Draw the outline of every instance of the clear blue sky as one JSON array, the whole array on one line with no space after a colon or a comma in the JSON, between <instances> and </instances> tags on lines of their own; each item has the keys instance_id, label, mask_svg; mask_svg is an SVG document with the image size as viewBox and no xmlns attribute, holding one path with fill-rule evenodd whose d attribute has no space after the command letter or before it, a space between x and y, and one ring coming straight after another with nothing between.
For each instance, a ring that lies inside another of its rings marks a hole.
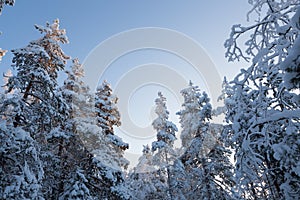
<instances>
[{"instance_id":1,"label":"clear blue sky","mask_svg":"<svg viewBox=\"0 0 300 200\"><path fill-rule=\"evenodd\" d=\"M171 0L154 0L150 1L132 0L92 0L88 1L70 0L53 0L49 1L43 0L17 0L14 8L6 5L0 18L0 29L3 33L0 37L0 48L10 50L16 48L24 47L29 42L40 37L40 34L34 28L33 24L45 25L46 21L50 22L59 17L61 28L65 28L71 44L63 45L62 47L66 54L84 61L87 56L97 45L113 35L135 28L152 27L157 27L171 29L182 33L193 39L201 45L214 63L221 77L226 76L230 79L240 70L241 64L228 64L224 56L225 49L223 45L229 34L232 25L238 23L242 23L246 21L246 13L250 7L246 0L229 0L225 1L215 0L204 1L194 0L187 1ZM133 107L139 105L138 109L130 111L132 119L142 126L150 122L153 114L153 109L149 106L156 96L152 96L150 101L137 100ZM153 62L160 62L161 57L154 60L148 59L155 57L151 51L143 56L145 52L128 55L127 60L120 60L114 64L135 66L138 64ZM1 74L10 68L11 60L11 55L9 52L3 59L0 65L0 70ZM136 113L151 110L150 117L149 115L142 117ZM179 108L175 105L169 105L174 119L174 113ZM165 60L174 59L173 63L181 63L174 58L160 54ZM141 149L141 143L138 148L131 151L134 152ZM155 93L154 88L148 88L147 90ZM136 63L134 60L138 57L140 61ZM166 60L163 64L169 63ZM134 93L133 97L139 93Z\"/></svg>"},{"instance_id":2,"label":"clear blue sky","mask_svg":"<svg viewBox=\"0 0 300 200\"><path fill-rule=\"evenodd\" d=\"M249 7L246 0L230 0L224 1L216 0L204 1L194 0L188 1L170 0L158 1L160 0L146 1L134 0L120 1L112 0L108 1L100 0L81 1L77 0L63 0L65 1L53 0L49 1L43 0L17 0L14 7L6 6L0 18L0 29L3 33L0 37L0 48L9 50L25 46L28 42L39 37L39 33L34 29L33 25L36 24L44 25L46 21L50 22L56 18L59 18L61 22L61 27L67 29L67 34L71 43L67 45L62 45L65 52L73 57L77 57L82 61L94 47L104 40L113 35L126 30L134 28L147 27L160 27L172 29L184 33L197 41L203 46L219 68L222 75L233 75L229 72L235 67L228 68L225 62L223 44L230 31L231 25L245 21L245 15ZM8 68L10 58L7 56L0 65L1 71Z\"/></svg>"}]
</instances>

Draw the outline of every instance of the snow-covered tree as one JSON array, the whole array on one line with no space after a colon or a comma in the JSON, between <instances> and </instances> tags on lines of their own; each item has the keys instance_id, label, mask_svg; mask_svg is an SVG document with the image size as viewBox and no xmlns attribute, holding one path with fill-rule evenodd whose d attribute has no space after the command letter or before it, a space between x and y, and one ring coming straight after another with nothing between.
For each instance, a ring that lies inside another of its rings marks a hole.
<instances>
[{"instance_id":1,"label":"snow-covered tree","mask_svg":"<svg viewBox=\"0 0 300 200\"><path fill-rule=\"evenodd\" d=\"M120 118L120 114L116 105L118 101L118 98L114 95L113 94L111 86L105 81L103 81L102 85L98 86L97 89L95 96L95 104L97 119L97 124L101 127L103 131L107 136L108 140L114 145L122 150L125 150L129 148L128 144L122 141L122 139L115 135L114 132L113 127L116 126L120 126L121 124Z\"/></svg>"},{"instance_id":2,"label":"snow-covered tree","mask_svg":"<svg viewBox=\"0 0 300 200\"><path fill-rule=\"evenodd\" d=\"M84 93L89 90L88 89L86 85L85 87L85 85L81 79L84 77L84 70L80 62L79 63L79 59L75 58L76 59L72 59L72 64L71 69L64 71L67 75L67 77L64 81L63 85L59 90L59 92L61 92L63 96L66 100L69 106L69 109L72 110L70 117L72 118L76 116L76 110L80 111L79 107L76 107L75 103L77 103L77 99L79 94ZM86 99L82 97L84 103Z\"/></svg>"},{"instance_id":3,"label":"snow-covered tree","mask_svg":"<svg viewBox=\"0 0 300 200\"><path fill-rule=\"evenodd\" d=\"M207 145L205 144L207 136L211 134L209 126L210 126L209 120L211 119L212 108L209 102L209 98L205 92L204 92L198 96L199 107L197 112L198 114L197 118L199 119L198 127L194 127L197 131L189 146L181 157L181 160L185 167L186 171L186 177L189 187L186 191L185 196L188 199L198 198L199 199L232 199L231 188L233 185L233 168L229 160L230 150L226 149L220 139L211 146L213 144Z\"/></svg>"},{"instance_id":4,"label":"snow-covered tree","mask_svg":"<svg viewBox=\"0 0 300 200\"><path fill-rule=\"evenodd\" d=\"M165 168L158 168L158 165L154 159L153 154L148 145L144 146L142 157L140 157L137 165L129 174L125 182L129 185L129 190L130 190L134 199L144 199L148 200L155 199L175 199L181 200L185 199L184 191L188 189L188 185L186 179L185 169L181 162L177 159L174 160L173 164L168 166L168 171L165 170ZM169 183L167 179L167 175L170 176ZM170 195L169 191L172 192Z\"/></svg>"},{"instance_id":5,"label":"snow-covered tree","mask_svg":"<svg viewBox=\"0 0 300 200\"><path fill-rule=\"evenodd\" d=\"M42 186L43 172L43 165L39 155L39 151L38 146L36 142L30 135L30 134L19 127L15 127L8 121L0 119L0 199L43 199L43 195L41 190Z\"/></svg>"},{"instance_id":6,"label":"snow-covered tree","mask_svg":"<svg viewBox=\"0 0 300 200\"><path fill-rule=\"evenodd\" d=\"M170 167L170 174L169 172L170 178L170 186L173 187L169 190L172 192L172 198L175 200L183 200L188 199L187 195L190 190L191 189L187 171L186 171L185 167L180 159L176 159Z\"/></svg>"},{"instance_id":7,"label":"snow-covered tree","mask_svg":"<svg viewBox=\"0 0 300 200\"><path fill-rule=\"evenodd\" d=\"M89 154L86 150L82 141L81 135L77 134L76 127L77 120L86 120L87 119L78 117L83 114L82 110L86 111L83 115L87 118L92 111L85 109L83 109L88 107L86 102L87 96L83 95L87 89L83 82L79 82L84 73L81 65L77 59L73 59L73 65L70 71L66 69L67 78L64 82L63 86L58 89L56 95L61 97L66 104L67 114L64 121L58 126L46 133L47 147L44 157L44 161L47 166L45 169L45 173L46 177L44 181L44 185L43 192L50 198L56 198L68 195L73 184L82 186L86 182L78 183L81 181L85 180L80 178L77 173L81 164L88 161L85 161ZM66 182L66 179L72 179L71 182ZM81 194L83 196L90 194ZM93 107L91 103L89 107ZM88 120L94 119L93 118L89 118ZM82 192L86 190L81 190Z\"/></svg>"},{"instance_id":8,"label":"snow-covered tree","mask_svg":"<svg viewBox=\"0 0 300 200\"><path fill-rule=\"evenodd\" d=\"M101 84L103 85L98 86L95 96L95 104L96 122L98 126L102 129L103 138L105 141L106 149L108 149L108 153L110 152L111 156L110 160L118 164L118 168L124 168L126 169L129 164L128 160L124 159L124 151L129 148L128 143L123 142L122 138L118 137L113 130L114 126L120 126L121 124L120 118L120 114L116 105L118 100L118 99L113 93L110 84L105 81Z\"/></svg>"},{"instance_id":9,"label":"snow-covered tree","mask_svg":"<svg viewBox=\"0 0 300 200\"><path fill-rule=\"evenodd\" d=\"M115 95L113 95L111 86L106 82L108 81L103 81L102 85L98 86L97 88L96 95L95 104L97 115L97 120L99 125L102 129L105 134L112 134L114 133L113 126L120 126L121 124L120 118L120 114L116 106L118 99Z\"/></svg>"},{"instance_id":10,"label":"snow-covered tree","mask_svg":"<svg viewBox=\"0 0 300 200\"><path fill-rule=\"evenodd\" d=\"M78 59L73 59L71 69L66 70L67 77L63 85L59 90L59 93L63 98L67 104L69 114L67 119L64 124L64 129L78 136L82 141L85 146L91 151L94 147L94 142L98 141L101 134L96 131L93 132L86 127L94 127L96 130L96 123L94 110L93 99L94 98L90 91L89 87L83 82L84 72L83 66L81 64Z\"/></svg>"},{"instance_id":11,"label":"snow-covered tree","mask_svg":"<svg viewBox=\"0 0 300 200\"><path fill-rule=\"evenodd\" d=\"M129 173L126 183L128 184L130 192L131 192L133 199L139 200L140 199L150 200L155 199L169 199L166 195L167 186L163 179L160 178L160 171L154 170L156 171L148 172L135 172Z\"/></svg>"},{"instance_id":12,"label":"snow-covered tree","mask_svg":"<svg viewBox=\"0 0 300 200\"><path fill-rule=\"evenodd\" d=\"M60 46L61 42L63 44L68 43L65 29L59 29L59 20L57 19L51 25L47 22L46 27L36 26L34 27L43 34L43 37L37 40L30 42L26 47L14 50L12 50L13 56L13 66L17 73L17 74L9 78L7 85L8 89L7 92L13 90L17 90L21 96L21 102L19 102L19 106L22 112L18 113L13 113L15 116L14 124L18 126L28 126L36 134L49 130L63 119L66 111L65 105L61 97L57 96L55 92L57 85L57 77L58 71L64 69L66 61L69 57L65 55Z\"/></svg>"},{"instance_id":13,"label":"snow-covered tree","mask_svg":"<svg viewBox=\"0 0 300 200\"><path fill-rule=\"evenodd\" d=\"M161 199L165 197L165 193L164 193L166 185L159 179L157 171L153 164L153 155L149 145L145 145L143 149L143 153L139 159L139 161L136 167L130 172L129 173L127 178L126 179L126 185L127 183L134 199L150 199L148 200L155 198Z\"/></svg>"},{"instance_id":14,"label":"snow-covered tree","mask_svg":"<svg viewBox=\"0 0 300 200\"><path fill-rule=\"evenodd\" d=\"M176 138L175 134L178 130L175 124L170 121L168 121L169 115L169 111L167 110L166 103L166 99L162 94L160 91L158 94L159 97L155 100L156 106L155 113L159 116L153 121L152 125L153 127L157 132L157 141L153 142L152 145L152 150L154 151L158 149L168 148L169 147L173 148L173 144L176 139Z\"/></svg>"},{"instance_id":15,"label":"snow-covered tree","mask_svg":"<svg viewBox=\"0 0 300 200\"><path fill-rule=\"evenodd\" d=\"M193 138L195 137L198 130L199 125L200 121L200 107L199 100L200 94L198 86L194 86L192 82L190 81L188 87L182 90L181 91L182 96L184 97L184 101L182 105L183 109L180 111L176 113L176 114L180 116L180 122L182 129L180 136L182 143L182 147L185 149L189 146Z\"/></svg>"},{"instance_id":16,"label":"snow-covered tree","mask_svg":"<svg viewBox=\"0 0 300 200\"><path fill-rule=\"evenodd\" d=\"M166 184L166 198L172 198L172 193L171 188L172 190L171 182L170 167L173 163L176 158L176 153L173 147L174 142L176 139L175 135L178 130L175 124L168 120L169 116L169 112L166 105L166 98L159 91L158 97L155 101L156 105L155 112L158 116L152 123L153 128L157 131L157 141L152 142L152 151L155 153L153 157L153 165L157 167L158 171L157 172L160 177Z\"/></svg>"},{"instance_id":17,"label":"snow-covered tree","mask_svg":"<svg viewBox=\"0 0 300 200\"><path fill-rule=\"evenodd\" d=\"M41 189L44 195L51 193L55 196L55 193L49 192L49 188L55 188L57 181L52 177L60 177L59 170L61 166L57 164L55 155L49 147L55 147L47 142L47 138L50 132L55 128L60 126L68 115L66 105L63 99L57 92L57 77L58 71L63 69L68 57L63 52L60 45L68 42L65 30L59 29L59 21L55 20L51 26L48 22L46 27L36 26L36 28L43 34L42 38L31 42L24 48L13 50L13 66L16 71L15 75L9 76L6 85L6 97L1 106L1 117L11 124L17 129L19 128L29 134L36 144L36 156L43 161L41 165L44 169L43 183ZM27 159L23 162L30 163Z\"/></svg>"},{"instance_id":18,"label":"snow-covered tree","mask_svg":"<svg viewBox=\"0 0 300 200\"><path fill-rule=\"evenodd\" d=\"M121 191L126 192L122 184L124 181L124 175L121 168L128 165L128 161L123 156L123 151L121 155L110 145L106 135L97 124L94 97L91 93L88 86L82 81L84 74L84 70L78 59L74 59L70 70L65 71L68 76L60 90L61 96L63 96L68 105L70 115L64 124L63 131L71 133L70 138L65 138L64 140L65 144L69 144L63 154L68 158L66 168L73 173L81 169L81 173L86 178L75 180L75 183L87 186L89 192L84 195L91 196L95 199L116 198L126 199L128 195L122 196ZM78 168L74 169L75 166L81 166ZM64 185L64 188L69 187L68 185ZM84 192L88 190L80 190ZM88 182L83 181L86 179Z\"/></svg>"},{"instance_id":19,"label":"snow-covered tree","mask_svg":"<svg viewBox=\"0 0 300 200\"><path fill-rule=\"evenodd\" d=\"M183 158L184 165L186 166L186 179L188 179L189 190L187 190L185 195L187 199L192 199L196 197L200 199L234 199L234 194L232 190L234 185L233 174L233 167L229 159L230 153L228 149L224 148L224 145L218 141L206 155L201 154L201 150L199 153L199 149L203 148L203 140L197 137L192 142L191 146L185 154Z\"/></svg>"},{"instance_id":20,"label":"snow-covered tree","mask_svg":"<svg viewBox=\"0 0 300 200\"><path fill-rule=\"evenodd\" d=\"M271 1L258 0L249 1L253 6L249 13L248 17L255 13L259 15L254 24L247 27L234 24L230 37L225 43L227 50L226 55L230 61L243 58L252 62L248 69L242 69L232 82L225 102L227 109L226 119L230 126L228 130L228 137L235 151L237 184L241 196L248 199L299 199L299 186L300 182L299 167L300 162L299 155L299 123L300 114L299 109L300 101L299 94L299 73L298 58L300 54L298 43L299 38L300 2L297 0ZM238 40L244 33L250 36L246 43L245 52L239 45Z\"/></svg>"},{"instance_id":21,"label":"snow-covered tree","mask_svg":"<svg viewBox=\"0 0 300 200\"><path fill-rule=\"evenodd\" d=\"M150 145L145 145L144 147L143 145L143 149L142 153L143 153L139 159L139 161L135 168L134 167L134 172L139 173L146 173L155 171L155 169L153 165L153 155L151 150L149 146Z\"/></svg>"},{"instance_id":22,"label":"snow-covered tree","mask_svg":"<svg viewBox=\"0 0 300 200\"><path fill-rule=\"evenodd\" d=\"M86 179L83 171L78 169L74 172L76 173L71 173L71 175L66 181L65 179L66 185L66 187L63 194L58 198L62 200L66 199L75 200L82 199L89 200L93 199L90 193L89 189L86 184L88 184L88 180Z\"/></svg>"}]
</instances>

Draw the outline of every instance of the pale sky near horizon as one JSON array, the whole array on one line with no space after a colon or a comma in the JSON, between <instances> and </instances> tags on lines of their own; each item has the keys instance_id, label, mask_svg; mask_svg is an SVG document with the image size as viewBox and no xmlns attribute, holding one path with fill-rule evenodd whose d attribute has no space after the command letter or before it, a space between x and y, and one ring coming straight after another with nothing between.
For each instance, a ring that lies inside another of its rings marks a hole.
<instances>
[{"instance_id":1,"label":"pale sky near horizon","mask_svg":"<svg viewBox=\"0 0 300 200\"><path fill-rule=\"evenodd\" d=\"M149 27L155 27L168 29L180 32L191 38L200 44L215 65L218 72L221 77L226 76L231 80L238 72L240 67L248 67L243 63L228 63L224 57L225 50L223 44L228 37L233 24L246 23L246 13L250 7L246 0L230 0L224 1L216 0L204 1L194 0L188 1L170 0L158 1L160 0L147 1L133 0L121 1L113 0L109 1L99 0L84 1L72 0L54 0L50 1L42 0L27 0L29 1L16 0L15 7L5 6L0 17L0 30L2 34L0 37L0 48L10 50L26 46L31 41L40 37L40 34L34 29L34 24L45 25L46 21L52 22L55 18L60 18L60 27L66 29L71 44L62 45L63 50L73 58L77 57L83 62L92 50L102 42L111 37L122 32L138 28ZM128 55L127 59L118 61L114 64L127 65L133 68L138 64L157 63L168 63L167 59L172 59L174 63L177 59L159 52L143 51L135 54ZM11 53L7 53L0 64L0 73L2 74L10 68L11 62ZM138 121L141 115L135 115L136 110L131 112L132 120L137 120L137 123L147 124L153 114L145 116L146 121ZM138 143L138 148L131 151L132 154L139 153L142 145ZM141 100L134 105L143 104L145 107L145 101ZM171 108L173 115L177 108ZM116 83L118 78L110 81L114 83ZM150 103L157 97L153 96ZM140 62L135 63L135 58ZM148 88L148 91L153 90L153 88ZM107 78L110 82L109 74ZM71 65L70 61L67 66ZM163 62L160 60L167 60Z\"/></svg>"}]
</instances>

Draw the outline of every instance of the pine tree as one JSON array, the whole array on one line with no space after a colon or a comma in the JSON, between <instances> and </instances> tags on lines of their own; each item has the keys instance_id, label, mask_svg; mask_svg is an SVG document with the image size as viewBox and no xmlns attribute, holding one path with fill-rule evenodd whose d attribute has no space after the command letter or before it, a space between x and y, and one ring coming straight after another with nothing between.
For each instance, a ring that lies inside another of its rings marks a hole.
<instances>
[{"instance_id":1,"label":"pine tree","mask_svg":"<svg viewBox=\"0 0 300 200\"><path fill-rule=\"evenodd\" d=\"M56 80L58 71L64 68L64 64L68 58L63 52L60 47L60 43L68 43L65 30L59 30L59 21L56 19L52 25L49 24L45 27L35 26L43 34L42 38L31 42L25 47L13 51L13 66L16 71L16 75L8 77L6 88L7 97L3 102L1 106L1 114L6 121L17 129L21 129L29 135L35 144L36 152L35 158L37 163L44 169L43 183L40 185L42 193L46 195L53 186L50 178L56 173L59 175L59 166L55 166L57 162L51 162L55 160L51 151L47 142L47 138L50 131L61 124L67 115L66 105L62 98L56 93L57 87L57 82ZM29 176L32 161L28 157L24 157L24 161L22 170ZM34 177L30 177L30 181L35 181ZM51 173L47 170L53 167ZM42 162L37 161L41 158ZM26 151L25 146L23 151Z\"/></svg>"},{"instance_id":2,"label":"pine tree","mask_svg":"<svg viewBox=\"0 0 300 200\"><path fill-rule=\"evenodd\" d=\"M15 113L15 118L14 122L15 126L27 126L36 134L51 130L58 123L63 120L66 110L65 105L61 98L55 94L57 83L57 77L58 71L64 69L65 62L69 57L64 54L60 46L60 43L64 44L69 42L66 36L66 31L63 29L59 29L59 20L55 20L53 24L46 23L46 27L35 26L43 35L43 37L37 40L31 42L26 47L18 49L12 51L14 55L13 60L14 65L13 66L17 73L17 74L9 78L7 86L8 88L7 92L14 90L18 90L21 96L21 101L18 103L22 113Z\"/></svg>"}]
</instances>

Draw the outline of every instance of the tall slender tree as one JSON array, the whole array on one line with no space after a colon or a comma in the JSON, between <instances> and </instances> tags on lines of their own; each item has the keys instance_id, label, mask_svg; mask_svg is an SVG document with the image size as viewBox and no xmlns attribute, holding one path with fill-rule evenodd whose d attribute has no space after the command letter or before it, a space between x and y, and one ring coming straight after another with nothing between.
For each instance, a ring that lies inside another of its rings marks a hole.
<instances>
[{"instance_id":1,"label":"tall slender tree","mask_svg":"<svg viewBox=\"0 0 300 200\"><path fill-rule=\"evenodd\" d=\"M102 85L98 87L97 87L95 103L97 115L97 120L99 125L102 129L105 134L112 134L114 133L113 126L120 126L121 124L120 118L120 114L116 106L118 99L115 95L113 95L111 86L106 82L108 81L103 81Z\"/></svg>"},{"instance_id":2,"label":"tall slender tree","mask_svg":"<svg viewBox=\"0 0 300 200\"><path fill-rule=\"evenodd\" d=\"M152 142L152 151L155 152L153 159L153 164L157 166L159 171L160 178L166 182L166 192L167 198L173 199L172 192L170 168L176 158L176 153L173 147L174 142L176 139L175 135L178 130L175 124L168 120L169 116L169 112L166 106L166 99L160 91L158 94L158 98L155 100L156 106L155 112L158 116L152 123L153 128L157 131L157 141Z\"/></svg>"},{"instance_id":3,"label":"tall slender tree","mask_svg":"<svg viewBox=\"0 0 300 200\"><path fill-rule=\"evenodd\" d=\"M102 128L103 136L107 146L109 147L111 156L110 160L116 163L118 163L118 167L123 168L127 168L129 164L128 160L124 158L124 151L130 146L114 133L114 126L121 126L120 114L116 105L118 100L118 99L113 93L110 84L104 81L97 89L95 96L95 104L96 122L98 126Z\"/></svg>"},{"instance_id":4,"label":"tall slender tree","mask_svg":"<svg viewBox=\"0 0 300 200\"><path fill-rule=\"evenodd\" d=\"M114 126L119 126L121 125L120 114L116 105L118 101L118 98L114 95L113 94L111 86L105 81L104 81L101 86L98 87L96 92L95 103L96 110L97 120L98 125L102 128L102 130L106 135L108 139L114 145L122 150L125 150L129 148L128 144L123 142L119 137L114 134L114 129L113 131Z\"/></svg>"},{"instance_id":5,"label":"tall slender tree","mask_svg":"<svg viewBox=\"0 0 300 200\"><path fill-rule=\"evenodd\" d=\"M189 146L193 138L195 137L198 130L199 125L200 121L200 113L199 115L200 109L199 98L201 94L200 94L198 86L194 86L192 82L190 81L188 87L180 91L184 99L184 101L182 105L183 109L176 113L176 114L180 116L180 122L182 129L180 136L182 142L182 146L185 150Z\"/></svg>"}]
</instances>

